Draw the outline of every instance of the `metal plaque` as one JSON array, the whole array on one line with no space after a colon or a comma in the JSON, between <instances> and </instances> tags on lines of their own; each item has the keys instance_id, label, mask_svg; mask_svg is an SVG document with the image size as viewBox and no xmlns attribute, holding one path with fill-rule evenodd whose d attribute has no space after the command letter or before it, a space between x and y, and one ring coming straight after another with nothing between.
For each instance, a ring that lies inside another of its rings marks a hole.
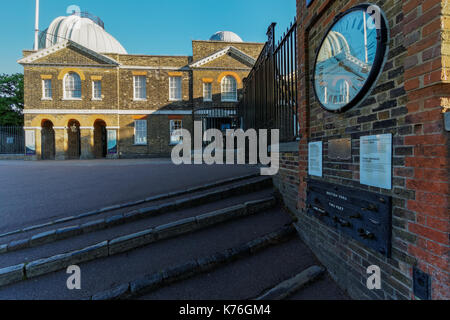
<instances>
[{"instance_id":1,"label":"metal plaque","mask_svg":"<svg viewBox=\"0 0 450 320\"><path fill-rule=\"evenodd\" d=\"M391 255L391 238L392 222L391 218L392 204L392 198L388 196L373 193L333 184L312 180L308 180L307 205L307 212L321 221L325 224L338 230L368 247L388 257Z\"/></svg>"},{"instance_id":2,"label":"metal plaque","mask_svg":"<svg viewBox=\"0 0 450 320\"><path fill-rule=\"evenodd\" d=\"M345 139L340 139L330 140L328 143L328 158L331 160L351 160L352 158L352 142L350 138L343 138Z\"/></svg>"}]
</instances>

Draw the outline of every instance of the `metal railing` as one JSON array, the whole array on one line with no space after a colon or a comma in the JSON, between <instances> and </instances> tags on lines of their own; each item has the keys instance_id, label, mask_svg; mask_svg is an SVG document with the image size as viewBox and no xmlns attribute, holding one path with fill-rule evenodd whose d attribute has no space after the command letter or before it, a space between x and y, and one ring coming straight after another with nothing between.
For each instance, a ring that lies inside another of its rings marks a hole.
<instances>
[{"instance_id":1,"label":"metal railing","mask_svg":"<svg viewBox=\"0 0 450 320\"><path fill-rule=\"evenodd\" d=\"M23 127L4 126L0 126L0 154L25 154L25 133Z\"/></svg>"},{"instance_id":2,"label":"metal railing","mask_svg":"<svg viewBox=\"0 0 450 320\"><path fill-rule=\"evenodd\" d=\"M72 15L76 15L81 17L83 18L87 18L89 19L104 29L105 29L105 25L102 19L88 12L78 12L74 11L72 14Z\"/></svg>"},{"instance_id":3,"label":"metal railing","mask_svg":"<svg viewBox=\"0 0 450 320\"><path fill-rule=\"evenodd\" d=\"M242 119L244 129L280 129L280 142L289 142L297 140L299 136L299 128L297 118L298 110L297 87L297 23L294 21L278 43L275 43L275 23L271 24L267 32L268 40L249 75L244 81L244 97L239 106L239 115Z\"/></svg>"}]
</instances>

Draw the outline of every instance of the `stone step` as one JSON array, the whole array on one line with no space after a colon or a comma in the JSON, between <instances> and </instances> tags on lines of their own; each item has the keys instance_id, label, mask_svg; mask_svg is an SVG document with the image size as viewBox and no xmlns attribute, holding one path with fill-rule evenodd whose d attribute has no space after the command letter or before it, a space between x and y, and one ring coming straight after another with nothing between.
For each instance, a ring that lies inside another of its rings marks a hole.
<instances>
[{"instance_id":1,"label":"stone step","mask_svg":"<svg viewBox=\"0 0 450 320\"><path fill-rule=\"evenodd\" d=\"M220 223L208 228L159 241L137 249L118 254L103 257L87 262L79 263L82 275L82 290L76 291L67 290L66 283L68 276L65 269L34 278L29 281L24 281L0 288L0 299L89 299L96 294L112 289L124 284L164 270L168 270L177 273L170 267L183 265L187 262L235 247L240 248L242 243L246 243L283 227L292 222L291 217L284 211L278 207L271 209L266 209L259 213L250 215ZM202 219L209 219L205 215Z\"/></svg>"},{"instance_id":2,"label":"stone step","mask_svg":"<svg viewBox=\"0 0 450 320\"><path fill-rule=\"evenodd\" d=\"M323 272L323 270L313 254L294 232L294 238L289 241L276 245L268 247L251 255L228 264L223 265L216 269L202 274L197 275L165 287L159 287L146 294L138 296L138 300L252 300L256 299L281 283L300 274L306 274L311 275L311 269L316 276L318 271ZM316 278L307 276L310 281Z\"/></svg>"},{"instance_id":3,"label":"stone step","mask_svg":"<svg viewBox=\"0 0 450 320\"><path fill-rule=\"evenodd\" d=\"M173 195L162 195L135 202L135 204L130 206L124 205L122 207L114 209L114 207L106 208L75 217L69 217L48 224L39 228L26 228L21 232L8 235L0 238L0 255L9 252L13 252L29 248L37 247L44 244L66 239L83 234L87 234L95 231L107 229L115 226L176 210L190 208L222 200L234 196L261 190L272 186L272 182L268 179L263 177L254 177L253 175L246 178L227 179L225 182L214 184L212 188L206 191L204 186L199 186L195 192L186 192L182 191Z\"/></svg>"},{"instance_id":4,"label":"stone step","mask_svg":"<svg viewBox=\"0 0 450 320\"><path fill-rule=\"evenodd\" d=\"M39 247L29 248L0 255L0 268L24 263L28 263L43 258L50 257L63 252L70 252L75 251L81 248L86 248L102 242L102 241L115 239L139 232L162 225L185 219L192 218L206 213L231 207L245 203L249 201L254 201L259 199L272 197L273 189L266 189L261 191L232 197L190 208L171 211L163 214L151 215L145 219L141 219L94 232L78 235L62 240L40 245Z\"/></svg>"}]
</instances>

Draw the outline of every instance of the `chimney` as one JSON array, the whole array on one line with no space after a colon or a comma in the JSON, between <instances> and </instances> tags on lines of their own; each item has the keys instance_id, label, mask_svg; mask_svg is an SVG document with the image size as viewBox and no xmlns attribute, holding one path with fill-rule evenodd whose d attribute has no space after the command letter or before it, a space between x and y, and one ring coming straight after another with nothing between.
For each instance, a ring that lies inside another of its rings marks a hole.
<instances>
[{"instance_id":1,"label":"chimney","mask_svg":"<svg viewBox=\"0 0 450 320\"><path fill-rule=\"evenodd\" d=\"M39 48L39 0L36 0L36 6L35 23L35 34L34 49L36 52Z\"/></svg>"}]
</instances>

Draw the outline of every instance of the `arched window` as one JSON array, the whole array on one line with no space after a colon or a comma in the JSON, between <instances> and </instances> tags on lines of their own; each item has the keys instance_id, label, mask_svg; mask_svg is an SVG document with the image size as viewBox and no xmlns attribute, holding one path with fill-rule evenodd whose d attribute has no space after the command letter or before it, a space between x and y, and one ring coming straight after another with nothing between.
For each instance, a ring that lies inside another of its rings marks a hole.
<instances>
[{"instance_id":1,"label":"arched window","mask_svg":"<svg viewBox=\"0 0 450 320\"><path fill-rule=\"evenodd\" d=\"M76 73L71 72L66 75L64 79L64 98L67 99L81 99L81 80L80 76Z\"/></svg>"},{"instance_id":2,"label":"arched window","mask_svg":"<svg viewBox=\"0 0 450 320\"><path fill-rule=\"evenodd\" d=\"M227 76L222 79L221 88L221 93L222 101L226 101L235 102L237 101L237 82L235 78L231 76Z\"/></svg>"},{"instance_id":3,"label":"arched window","mask_svg":"<svg viewBox=\"0 0 450 320\"><path fill-rule=\"evenodd\" d=\"M350 92L350 88L349 83L347 80L340 80L338 84L339 85L338 90L339 88L339 97L337 103L340 104L345 104L349 103L350 98L349 96Z\"/></svg>"}]
</instances>

